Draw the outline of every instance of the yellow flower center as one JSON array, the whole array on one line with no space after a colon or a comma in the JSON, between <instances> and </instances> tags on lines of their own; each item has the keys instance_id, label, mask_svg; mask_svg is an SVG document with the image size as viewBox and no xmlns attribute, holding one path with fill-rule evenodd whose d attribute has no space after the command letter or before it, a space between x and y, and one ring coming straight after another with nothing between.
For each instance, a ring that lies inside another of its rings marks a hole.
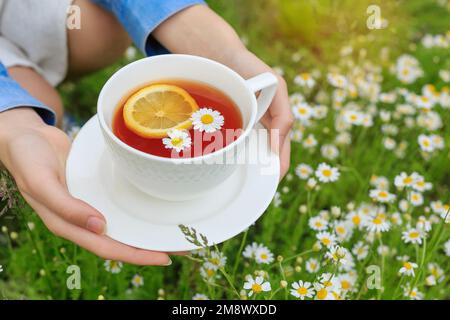
<instances>
[{"instance_id":1,"label":"yellow flower center","mask_svg":"<svg viewBox=\"0 0 450 320\"><path fill-rule=\"evenodd\" d=\"M208 277L212 277L214 274L214 270L210 269L206 269L206 275L207 273Z\"/></svg>"},{"instance_id":2,"label":"yellow flower center","mask_svg":"<svg viewBox=\"0 0 450 320\"><path fill-rule=\"evenodd\" d=\"M403 181L405 184L409 184L413 182L413 179L411 177L407 177L403 179Z\"/></svg>"},{"instance_id":3,"label":"yellow flower center","mask_svg":"<svg viewBox=\"0 0 450 320\"><path fill-rule=\"evenodd\" d=\"M315 224L316 227L319 228L323 226L323 224L319 221L318 220Z\"/></svg>"},{"instance_id":4,"label":"yellow flower center","mask_svg":"<svg viewBox=\"0 0 450 320\"><path fill-rule=\"evenodd\" d=\"M345 228L341 226L339 226L336 228L336 232L339 234L344 234L345 232Z\"/></svg>"},{"instance_id":5,"label":"yellow flower center","mask_svg":"<svg viewBox=\"0 0 450 320\"><path fill-rule=\"evenodd\" d=\"M181 138L173 138L171 142L173 143L171 144L177 147L181 145L182 145L183 141L183 139Z\"/></svg>"},{"instance_id":6,"label":"yellow flower center","mask_svg":"<svg viewBox=\"0 0 450 320\"><path fill-rule=\"evenodd\" d=\"M307 73L302 73L301 76L303 80L308 80L310 77L311 76Z\"/></svg>"},{"instance_id":7,"label":"yellow flower center","mask_svg":"<svg viewBox=\"0 0 450 320\"><path fill-rule=\"evenodd\" d=\"M420 234L418 234L420 233L416 231L412 231L412 233L411 231L409 235L410 237L411 238L418 238Z\"/></svg>"},{"instance_id":8,"label":"yellow flower center","mask_svg":"<svg viewBox=\"0 0 450 320\"><path fill-rule=\"evenodd\" d=\"M297 289L298 294L302 295L306 295L308 291L307 288L303 287L301 287Z\"/></svg>"},{"instance_id":9,"label":"yellow flower center","mask_svg":"<svg viewBox=\"0 0 450 320\"><path fill-rule=\"evenodd\" d=\"M266 260L268 257L268 255L264 253L260 255L260 258L264 260Z\"/></svg>"},{"instance_id":10,"label":"yellow flower center","mask_svg":"<svg viewBox=\"0 0 450 320\"><path fill-rule=\"evenodd\" d=\"M353 216L352 218L352 222L356 225L359 225L361 223L361 219L360 217L356 215L357 216Z\"/></svg>"},{"instance_id":11,"label":"yellow flower center","mask_svg":"<svg viewBox=\"0 0 450 320\"><path fill-rule=\"evenodd\" d=\"M342 281L341 282L341 286L343 290L348 290L350 287L350 283L348 281L344 280Z\"/></svg>"},{"instance_id":12,"label":"yellow flower center","mask_svg":"<svg viewBox=\"0 0 450 320\"><path fill-rule=\"evenodd\" d=\"M329 169L324 169L322 172L322 173L325 177L329 177L332 176L332 171Z\"/></svg>"},{"instance_id":13,"label":"yellow flower center","mask_svg":"<svg viewBox=\"0 0 450 320\"><path fill-rule=\"evenodd\" d=\"M256 293L258 293L262 292L262 286L258 284L256 284L256 283L252 285L252 291Z\"/></svg>"},{"instance_id":14,"label":"yellow flower center","mask_svg":"<svg viewBox=\"0 0 450 320\"><path fill-rule=\"evenodd\" d=\"M324 245L329 246L331 244L331 240L327 238L323 238L321 241Z\"/></svg>"},{"instance_id":15,"label":"yellow flower center","mask_svg":"<svg viewBox=\"0 0 450 320\"><path fill-rule=\"evenodd\" d=\"M210 124L213 123L214 119L212 115L208 114L206 114L201 117L201 121L202 123L208 125L206 124Z\"/></svg>"},{"instance_id":16,"label":"yellow flower center","mask_svg":"<svg viewBox=\"0 0 450 320\"><path fill-rule=\"evenodd\" d=\"M351 115L350 118L351 120L356 121L357 120L357 116L355 115Z\"/></svg>"},{"instance_id":17,"label":"yellow flower center","mask_svg":"<svg viewBox=\"0 0 450 320\"><path fill-rule=\"evenodd\" d=\"M411 270L412 268L412 267L411 263L407 262L406 263L405 261L404 266L407 270Z\"/></svg>"},{"instance_id":18,"label":"yellow flower center","mask_svg":"<svg viewBox=\"0 0 450 320\"><path fill-rule=\"evenodd\" d=\"M303 115L307 113L306 109L302 107L301 107L299 108L298 109L299 113Z\"/></svg>"},{"instance_id":19,"label":"yellow flower center","mask_svg":"<svg viewBox=\"0 0 450 320\"><path fill-rule=\"evenodd\" d=\"M378 225L382 224L383 221L382 220L378 215L377 217L373 219L373 224Z\"/></svg>"},{"instance_id":20,"label":"yellow flower center","mask_svg":"<svg viewBox=\"0 0 450 320\"><path fill-rule=\"evenodd\" d=\"M387 198L388 194L388 193L384 191L380 191L378 194L379 197L382 198Z\"/></svg>"},{"instance_id":21,"label":"yellow flower center","mask_svg":"<svg viewBox=\"0 0 450 320\"><path fill-rule=\"evenodd\" d=\"M430 141L428 140L423 140L424 147L425 146L427 147L430 146Z\"/></svg>"},{"instance_id":22,"label":"yellow flower center","mask_svg":"<svg viewBox=\"0 0 450 320\"><path fill-rule=\"evenodd\" d=\"M317 293L317 297L319 300L323 300L327 297L328 293L326 289L324 288L320 290Z\"/></svg>"}]
</instances>

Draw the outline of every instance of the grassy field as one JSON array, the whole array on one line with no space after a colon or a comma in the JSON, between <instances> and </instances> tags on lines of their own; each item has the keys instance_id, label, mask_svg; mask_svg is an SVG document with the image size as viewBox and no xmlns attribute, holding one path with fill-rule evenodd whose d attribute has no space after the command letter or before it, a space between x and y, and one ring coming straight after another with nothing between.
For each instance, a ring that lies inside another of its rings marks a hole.
<instances>
[{"instance_id":1,"label":"grassy field","mask_svg":"<svg viewBox=\"0 0 450 320\"><path fill-rule=\"evenodd\" d=\"M187 257L177 257L170 268L138 267L100 259L70 243L51 235L32 211L16 194L5 175L0 178L0 195L13 202L10 209L0 217L0 299L220 299L450 299L450 231L448 226L450 197L450 49L449 6L446 1L401 0L380 2L382 29L368 30L366 8L374 1L324 1L269 0L225 1L208 1L212 8L233 25L251 50L283 74L290 85L291 103L297 119L293 132L292 165L275 198L264 216L246 232L213 249L202 249ZM119 64L75 82L65 82L60 88L68 111L81 122L93 115L97 97L102 85L117 68L139 57L131 49ZM66 284L69 265L79 266L82 276L80 289L69 290Z\"/></svg>"}]
</instances>

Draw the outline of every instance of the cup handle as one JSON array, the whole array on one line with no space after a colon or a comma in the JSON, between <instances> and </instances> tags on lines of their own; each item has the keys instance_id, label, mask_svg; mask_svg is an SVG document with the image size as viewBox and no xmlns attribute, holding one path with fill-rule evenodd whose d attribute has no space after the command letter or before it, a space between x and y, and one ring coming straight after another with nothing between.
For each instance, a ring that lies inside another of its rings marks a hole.
<instances>
[{"instance_id":1,"label":"cup handle","mask_svg":"<svg viewBox=\"0 0 450 320\"><path fill-rule=\"evenodd\" d=\"M260 93L257 99L257 111L256 122L258 122L267 111L275 95L278 85L278 80L276 76L269 72L266 72L250 79L246 81L247 85L252 92L256 93L260 92Z\"/></svg>"}]
</instances>

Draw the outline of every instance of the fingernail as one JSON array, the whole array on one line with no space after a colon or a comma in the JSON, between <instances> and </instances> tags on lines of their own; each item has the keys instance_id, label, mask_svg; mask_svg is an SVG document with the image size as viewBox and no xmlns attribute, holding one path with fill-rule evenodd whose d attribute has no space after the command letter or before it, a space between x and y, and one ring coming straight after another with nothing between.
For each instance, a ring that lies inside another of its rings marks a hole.
<instances>
[{"instance_id":1,"label":"fingernail","mask_svg":"<svg viewBox=\"0 0 450 320\"><path fill-rule=\"evenodd\" d=\"M86 228L91 231L98 234L103 234L105 231L105 227L106 225L104 221L103 220L96 217L90 217L87 222Z\"/></svg>"},{"instance_id":2,"label":"fingernail","mask_svg":"<svg viewBox=\"0 0 450 320\"><path fill-rule=\"evenodd\" d=\"M165 264L162 266L168 266L172 265L172 261L169 257L169 261Z\"/></svg>"}]
</instances>

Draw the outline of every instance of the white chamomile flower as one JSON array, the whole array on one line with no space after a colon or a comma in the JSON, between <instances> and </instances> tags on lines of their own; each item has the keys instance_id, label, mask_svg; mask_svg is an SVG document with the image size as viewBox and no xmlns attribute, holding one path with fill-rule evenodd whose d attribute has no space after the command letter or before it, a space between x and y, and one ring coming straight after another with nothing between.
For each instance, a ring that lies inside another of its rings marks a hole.
<instances>
[{"instance_id":1,"label":"white chamomile flower","mask_svg":"<svg viewBox=\"0 0 450 320\"><path fill-rule=\"evenodd\" d=\"M379 202L384 203L392 202L395 198L396 196L393 194L392 194L385 190L373 189L374 190L370 190L370 194L369 194L372 199Z\"/></svg>"},{"instance_id":2,"label":"white chamomile flower","mask_svg":"<svg viewBox=\"0 0 450 320\"><path fill-rule=\"evenodd\" d=\"M319 181L325 183L333 182L337 181L340 175L340 173L338 169L334 167L332 167L325 163L321 163L315 172L315 174Z\"/></svg>"},{"instance_id":3,"label":"white chamomile flower","mask_svg":"<svg viewBox=\"0 0 450 320\"><path fill-rule=\"evenodd\" d=\"M435 149L434 144L432 140L429 136L422 134L420 136L419 134L418 141L419 145L423 152L433 152Z\"/></svg>"},{"instance_id":4,"label":"white chamomile flower","mask_svg":"<svg viewBox=\"0 0 450 320\"><path fill-rule=\"evenodd\" d=\"M306 261L305 266L306 271L310 273L316 273L320 268L320 263L317 259L311 258Z\"/></svg>"},{"instance_id":5,"label":"white chamomile flower","mask_svg":"<svg viewBox=\"0 0 450 320\"><path fill-rule=\"evenodd\" d=\"M114 274L120 273L121 270L123 266L123 263L118 261L112 260L107 260L104 262L104 266L106 270L107 271Z\"/></svg>"},{"instance_id":6,"label":"white chamomile flower","mask_svg":"<svg viewBox=\"0 0 450 320\"><path fill-rule=\"evenodd\" d=\"M317 234L316 237L320 242L320 244L325 246L326 247L331 248L336 242L336 237L335 235L328 232L321 232Z\"/></svg>"},{"instance_id":7,"label":"white chamomile flower","mask_svg":"<svg viewBox=\"0 0 450 320\"><path fill-rule=\"evenodd\" d=\"M313 115L313 110L306 102L302 102L297 104L292 107L292 111L296 119L297 119L304 122L305 121L309 120Z\"/></svg>"},{"instance_id":8,"label":"white chamomile flower","mask_svg":"<svg viewBox=\"0 0 450 320\"><path fill-rule=\"evenodd\" d=\"M379 214L376 214L372 217L368 219L368 221L364 224L366 224L366 228L371 232L385 232L389 230L390 228L390 224L386 217L386 214L382 213L377 213Z\"/></svg>"},{"instance_id":9,"label":"white chamomile flower","mask_svg":"<svg viewBox=\"0 0 450 320\"><path fill-rule=\"evenodd\" d=\"M162 141L165 146L166 149L174 149L178 152L181 152L183 150L190 148L192 141L187 131L175 130L171 130L168 134L169 138L163 138Z\"/></svg>"},{"instance_id":10,"label":"white chamomile flower","mask_svg":"<svg viewBox=\"0 0 450 320\"><path fill-rule=\"evenodd\" d=\"M309 226L312 230L318 231L322 231L326 230L328 225L328 221L320 216L314 216L316 217L311 217L308 222Z\"/></svg>"},{"instance_id":11,"label":"white chamomile flower","mask_svg":"<svg viewBox=\"0 0 450 320\"><path fill-rule=\"evenodd\" d=\"M195 294L192 298L192 300L200 300L205 301L210 299L204 294L196 293L198 294Z\"/></svg>"},{"instance_id":12,"label":"white chamomile flower","mask_svg":"<svg viewBox=\"0 0 450 320\"><path fill-rule=\"evenodd\" d=\"M209 262L218 269L219 269L225 266L226 265L227 257L225 257L223 253L215 251L212 251L209 258L208 259Z\"/></svg>"},{"instance_id":13,"label":"white chamomile flower","mask_svg":"<svg viewBox=\"0 0 450 320\"><path fill-rule=\"evenodd\" d=\"M409 197L409 199L410 203L414 206L420 206L423 204L424 200L423 196L421 193L412 191L414 192L410 192Z\"/></svg>"},{"instance_id":14,"label":"white chamomile flower","mask_svg":"<svg viewBox=\"0 0 450 320\"><path fill-rule=\"evenodd\" d=\"M193 113L191 117L194 128L195 129L201 132L211 133L221 129L224 123L224 117L218 111L208 108L201 108L201 109Z\"/></svg>"},{"instance_id":15,"label":"white chamomile flower","mask_svg":"<svg viewBox=\"0 0 450 320\"><path fill-rule=\"evenodd\" d=\"M304 180L308 179L313 172L313 169L309 165L302 163L298 165L295 170L296 175L301 179Z\"/></svg>"},{"instance_id":16,"label":"white chamomile flower","mask_svg":"<svg viewBox=\"0 0 450 320\"><path fill-rule=\"evenodd\" d=\"M261 247L257 249L255 253L255 261L259 264L269 264L273 262L274 261L274 257L273 253L267 248L265 247Z\"/></svg>"},{"instance_id":17,"label":"white chamomile flower","mask_svg":"<svg viewBox=\"0 0 450 320\"><path fill-rule=\"evenodd\" d=\"M4 271L3 267L4 266L0 265L0 273Z\"/></svg>"},{"instance_id":18,"label":"white chamomile flower","mask_svg":"<svg viewBox=\"0 0 450 320\"><path fill-rule=\"evenodd\" d=\"M348 82L345 76L335 73L331 73L327 75L328 82L333 86L339 88L344 88L347 86Z\"/></svg>"},{"instance_id":19,"label":"white chamomile flower","mask_svg":"<svg viewBox=\"0 0 450 320\"><path fill-rule=\"evenodd\" d=\"M131 282L132 285L137 288L143 286L144 284L144 278L138 274L135 274L132 279Z\"/></svg>"},{"instance_id":20,"label":"white chamomile flower","mask_svg":"<svg viewBox=\"0 0 450 320\"><path fill-rule=\"evenodd\" d=\"M303 147L309 149L307 148L312 148L316 146L318 143L314 135L313 134L309 134L303 141Z\"/></svg>"},{"instance_id":21,"label":"white chamomile flower","mask_svg":"<svg viewBox=\"0 0 450 320\"><path fill-rule=\"evenodd\" d=\"M414 277L415 275L414 268L415 270L418 266L417 264L412 262L407 261L405 262L404 262L402 267L400 268L399 273L407 276L411 276Z\"/></svg>"},{"instance_id":22,"label":"white chamomile flower","mask_svg":"<svg viewBox=\"0 0 450 320\"><path fill-rule=\"evenodd\" d=\"M404 289L404 296L405 296L412 300L422 300L423 298L423 293L419 291L417 287L412 288L412 289L408 286L407 285Z\"/></svg>"},{"instance_id":23,"label":"white chamomile flower","mask_svg":"<svg viewBox=\"0 0 450 320\"><path fill-rule=\"evenodd\" d=\"M338 276L337 277L336 281L340 292L341 291L343 294L346 293L351 292L355 290L355 286L356 279L355 277L350 275L351 274L342 274Z\"/></svg>"},{"instance_id":24,"label":"white chamomile flower","mask_svg":"<svg viewBox=\"0 0 450 320\"><path fill-rule=\"evenodd\" d=\"M397 188L412 187L414 184L418 179L418 174L416 173L415 172L410 175L409 175L405 172L401 172L400 174L396 176L394 180L394 184Z\"/></svg>"},{"instance_id":25,"label":"white chamomile flower","mask_svg":"<svg viewBox=\"0 0 450 320\"><path fill-rule=\"evenodd\" d=\"M247 290L249 290L248 295L250 297L254 294L258 294L262 292L267 292L271 290L271 286L269 282L265 282L263 277L259 276L254 279L252 276L247 276L243 288Z\"/></svg>"},{"instance_id":26,"label":"white chamomile flower","mask_svg":"<svg viewBox=\"0 0 450 320\"><path fill-rule=\"evenodd\" d=\"M217 277L217 266L216 266L209 262L205 262L200 269L200 274L204 280L208 282L209 283L214 283L214 282Z\"/></svg>"},{"instance_id":27,"label":"white chamomile flower","mask_svg":"<svg viewBox=\"0 0 450 320\"><path fill-rule=\"evenodd\" d=\"M294 78L294 83L299 86L310 88L311 88L315 85L315 81L311 74L306 72L298 75Z\"/></svg>"},{"instance_id":28,"label":"white chamomile flower","mask_svg":"<svg viewBox=\"0 0 450 320\"><path fill-rule=\"evenodd\" d=\"M295 282L292 284L292 288L290 291L291 295L302 300L306 298L312 298L315 292L315 291L310 282L308 282L300 280L301 281Z\"/></svg>"},{"instance_id":29,"label":"white chamomile flower","mask_svg":"<svg viewBox=\"0 0 450 320\"><path fill-rule=\"evenodd\" d=\"M246 258L253 259L256 257L256 253L259 249L263 248L267 248L264 245L254 242L251 244L246 246L242 254Z\"/></svg>"},{"instance_id":30,"label":"white chamomile flower","mask_svg":"<svg viewBox=\"0 0 450 320\"><path fill-rule=\"evenodd\" d=\"M346 217L346 221L354 227L356 228L361 229L364 223L366 216L359 212L359 210L357 211L350 211Z\"/></svg>"},{"instance_id":31,"label":"white chamomile flower","mask_svg":"<svg viewBox=\"0 0 450 320\"><path fill-rule=\"evenodd\" d=\"M364 244L361 240L354 245L352 252L356 257L357 260L364 260L367 256L369 252L369 246Z\"/></svg>"},{"instance_id":32,"label":"white chamomile flower","mask_svg":"<svg viewBox=\"0 0 450 320\"><path fill-rule=\"evenodd\" d=\"M323 157L330 160L333 160L339 156L339 151L337 147L333 145L329 144L325 144L327 145L323 145L320 150Z\"/></svg>"},{"instance_id":33,"label":"white chamomile flower","mask_svg":"<svg viewBox=\"0 0 450 320\"><path fill-rule=\"evenodd\" d=\"M427 266L427 268L430 274L434 279L435 283L440 283L445 279L444 274L445 274L444 271L438 264L434 263L429 263Z\"/></svg>"},{"instance_id":34,"label":"white chamomile flower","mask_svg":"<svg viewBox=\"0 0 450 320\"><path fill-rule=\"evenodd\" d=\"M402 240L406 243L419 244L419 246L422 242L423 233L417 229L413 228L410 228L412 229L407 230L402 233Z\"/></svg>"}]
</instances>

